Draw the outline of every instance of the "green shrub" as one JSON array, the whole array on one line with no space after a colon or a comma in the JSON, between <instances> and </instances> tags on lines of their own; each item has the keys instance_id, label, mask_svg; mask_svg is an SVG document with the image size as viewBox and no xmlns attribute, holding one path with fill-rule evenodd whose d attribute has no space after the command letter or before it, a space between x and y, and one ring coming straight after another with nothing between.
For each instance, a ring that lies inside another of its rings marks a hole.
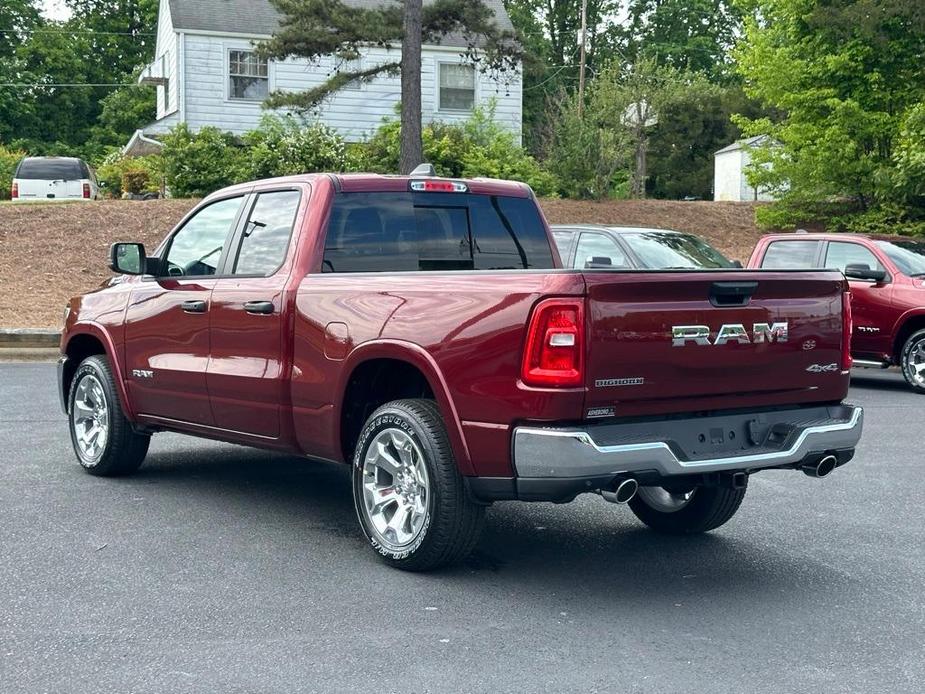
<instances>
[{"instance_id":1,"label":"green shrub","mask_svg":"<svg viewBox=\"0 0 925 694\"><path fill-rule=\"evenodd\" d=\"M160 192L164 176L164 158L159 155L151 155L140 157L124 157L119 150L114 150L99 163L96 170L97 177L103 188L104 194L110 197L119 197L125 189L124 184L126 175L144 174L145 180L137 194Z\"/></svg>"},{"instance_id":2,"label":"green shrub","mask_svg":"<svg viewBox=\"0 0 925 694\"><path fill-rule=\"evenodd\" d=\"M149 181L149 175L146 171L140 170L135 171L125 171L122 176L122 190L128 193L137 195L143 193L148 185Z\"/></svg>"},{"instance_id":3,"label":"green shrub","mask_svg":"<svg viewBox=\"0 0 925 694\"><path fill-rule=\"evenodd\" d=\"M517 180L527 183L539 195L555 195L556 185L554 177L520 146L516 142L513 134L500 126L494 119L494 108L491 104L487 109L476 109L467 121L461 124L451 124L438 122L425 124L422 133L424 160L433 165L438 175L450 177L485 177ZM400 139L400 123L396 120L387 120L367 142L356 160L357 167L380 173L397 173L399 169Z\"/></svg>"},{"instance_id":4,"label":"green shrub","mask_svg":"<svg viewBox=\"0 0 925 694\"><path fill-rule=\"evenodd\" d=\"M9 199L11 195L12 179L19 162L26 156L25 152L14 149L8 149L0 144L0 200L5 200Z\"/></svg>"},{"instance_id":5,"label":"green shrub","mask_svg":"<svg viewBox=\"0 0 925 694\"><path fill-rule=\"evenodd\" d=\"M756 211L756 223L760 228L789 230L805 227L821 228L831 232L846 232L876 234L897 234L915 236L925 236L925 209L917 208L895 203L885 203L876 207L861 210L855 201L799 202L786 200L759 207Z\"/></svg>"},{"instance_id":6,"label":"green shrub","mask_svg":"<svg viewBox=\"0 0 925 694\"><path fill-rule=\"evenodd\" d=\"M170 193L176 197L203 197L225 186L248 180L245 152L233 135L210 126L202 128L199 132L193 133L184 122L172 129L164 139L165 146L163 152L165 180Z\"/></svg>"},{"instance_id":7,"label":"green shrub","mask_svg":"<svg viewBox=\"0 0 925 694\"><path fill-rule=\"evenodd\" d=\"M263 117L259 128L244 135L243 139L246 149L244 167L245 178L257 179L323 171L343 171L349 167L345 142L333 129L319 122L306 124L291 116L278 116L268 115Z\"/></svg>"}]
</instances>

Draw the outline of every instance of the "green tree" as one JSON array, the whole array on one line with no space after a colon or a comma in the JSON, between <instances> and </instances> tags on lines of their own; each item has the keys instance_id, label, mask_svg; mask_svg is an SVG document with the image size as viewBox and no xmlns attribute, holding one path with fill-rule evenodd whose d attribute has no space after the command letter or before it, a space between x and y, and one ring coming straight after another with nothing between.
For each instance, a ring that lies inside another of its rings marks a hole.
<instances>
[{"instance_id":1,"label":"green tree","mask_svg":"<svg viewBox=\"0 0 925 694\"><path fill-rule=\"evenodd\" d=\"M925 49L925 5L904 0L831 0L823 4L810 0L741 0L748 15L737 55L748 94L783 113L782 118L738 118L747 135L769 134L778 145L754 151L751 181L778 191L788 204L850 198L863 210L899 198L904 205L922 207L903 172L914 171L915 136L918 110L925 99L925 73L921 64Z\"/></svg>"},{"instance_id":2,"label":"green tree","mask_svg":"<svg viewBox=\"0 0 925 694\"><path fill-rule=\"evenodd\" d=\"M536 154L541 150L544 142L549 142L555 124L546 120L547 106L551 101L553 110L561 104L560 95L563 90L572 91L578 86L581 0L547 0L539 4L534 0L503 0L523 49L523 113L525 145ZM613 20L621 7L621 0L588 0L587 66L589 75L594 75L600 66L614 58L618 28Z\"/></svg>"},{"instance_id":3,"label":"green tree","mask_svg":"<svg viewBox=\"0 0 925 694\"><path fill-rule=\"evenodd\" d=\"M0 88L0 140L15 141L32 153L77 154L93 159L101 155L104 145L123 144L132 131L152 118L146 107L148 97L140 92L123 92L115 97L113 85L131 83L138 68L153 56L158 0L67 0L74 14L65 22L49 21L38 15L37 3L20 0L7 0L0 4L0 29L14 31L15 40L0 41L0 84L7 85Z\"/></svg>"},{"instance_id":4,"label":"green tree","mask_svg":"<svg viewBox=\"0 0 925 694\"><path fill-rule=\"evenodd\" d=\"M420 64L422 43L434 43L451 34L461 34L467 37L466 55L484 71L498 71L513 68L520 53L511 33L499 29L490 9L480 0L435 0L422 7L422 0L386 0L371 7L348 5L338 0L271 0L281 15L280 28L272 38L260 44L259 49L265 57L277 59L296 57L315 59L330 55L345 61L356 60L365 46L374 45L392 49L397 42L402 44L401 58L355 70L342 69L316 88L302 92L274 92L267 100L268 107L307 110L315 107L327 97L351 82L369 80L383 73L402 73L402 117L401 170L406 173L422 161Z\"/></svg>"},{"instance_id":5,"label":"green tree","mask_svg":"<svg viewBox=\"0 0 925 694\"><path fill-rule=\"evenodd\" d=\"M577 94L563 91L549 102L546 113L547 120L556 126L547 131L544 149L547 155L547 165L558 181L560 194L570 198L600 199L625 195L633 153L633 145L628 132L623 126L614 128L609 114L597 108L602 104L593 97L597 82L591 84L591 104L579 114Z\"/></svg>"},{"instance_id":6,"label":"green tree","mask_svg":"<svg viewBox=\"0 0 925 694\"><path fill-rule=\"evenodd\" d=\"M646 191L655 198L679 199L689 196L706 199L712 198L713 184L714 153L739 138L740 131L731 120L732 114L760 115L760 110L754 102L747 98L739 86L724 86L709 84L700 89L686 91L674 102L667 105L659 115L659 121L649 136L649 177Z\"/></svg>"},{"instance_id":7,"label":"green tree","mask_svg":"<svg viewBox=\"0 0 925 694\"><path fill-rule=\"evenodd\" d=\"M101 108L96 125L92 128L92 138L94 143L102 147L109 146L123 146L134 131L154 120L156 115L156 90L134 85L119 88L111 92L100 101Z\"/></svg>"},{"instance_id":8,"label":"green tree","mask_svg":"<svg viewBox=\"0 0 925 694\"><path fill-rule=\"evenodd\" d=\"M661 63L678 69L704 73L714 82L727 82L734 77L730 55L736 34L741 25L741 14L730 0L630 0L628 7L629 18L624 31L625 55L631 61L641 56L654 57Z\"/></svg>"},{"instance_id":9,"label":"green tree","mask_svg":"<svg viewBox=\"0 0 925 694\"><path fill-rule=\"evenodd\" d=\"M653 128L674 105L682 103L699 93L707 94L712 87L702 75L659 64L654 58L642 57L633 64L627 65L615 61L605 68L595 81L590 108L596 115L602 127L626 131L633 145L634 155L631 182L631 196L639 198L645 197L648 172L649 141Z\"/></svg>"}]
</instances>

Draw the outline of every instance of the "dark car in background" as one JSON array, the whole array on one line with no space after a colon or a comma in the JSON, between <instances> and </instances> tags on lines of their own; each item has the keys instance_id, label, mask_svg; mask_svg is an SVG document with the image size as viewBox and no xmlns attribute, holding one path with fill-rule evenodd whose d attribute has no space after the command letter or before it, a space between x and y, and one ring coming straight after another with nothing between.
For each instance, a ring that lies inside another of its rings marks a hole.
<instances>
[{"instance_id":1,"label":"dark car in background","mask_svg":"<svg viewBox=\"0 0 925 694\"><path fill-rule=\"evenodd\" d=\"M565 267L584 269L714 269L742 267L693 234L662 229L583 224L552 225L552 232Z\"/></svg>"}]
</instances>

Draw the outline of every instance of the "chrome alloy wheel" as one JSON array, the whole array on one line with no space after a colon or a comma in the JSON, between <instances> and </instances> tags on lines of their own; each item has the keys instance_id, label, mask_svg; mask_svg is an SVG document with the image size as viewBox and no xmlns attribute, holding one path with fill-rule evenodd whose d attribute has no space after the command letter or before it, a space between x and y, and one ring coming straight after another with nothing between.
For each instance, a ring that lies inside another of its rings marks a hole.
<instances>
[{"instance_id":1,"label":"chrome alloy wheel","mask_svg":"<svg viewBox=\"0 0 925 694\"><path fill-rule=\"evenodd\" d=\"M925 340L921 340L910 349L906 359L906 364L907 372L915 383L920 386L925 387Z\"/></svg>"},{"instance_id":2,"label":"chrome alloy wheel","mask_svg":"<svg viewBox=\"0 0 925 694\"><path fill-rule=\"evenodd\" d=\"M95 465L101 456L108 440L110 424L110 414L102 384L94 374L85 374L78 383L74 398L71 416L71 423L78 452L82 460L88 465Z\"/></svg>"},{"instance_id":3,"label":"chrome alloy wheel","mask_svg":"<svg viewBox=\"0 0 925 694\"><path fill-rule=\"evenodd\" d=\"M662 487L652 486L640 486L636 495L654 510L665 513L671 513L679 511L687 506L697 490L693 489L678 493L669 491Z\"/></svg>"},{"instance_id":4,"label":"chrome alloy wheel","mask_svg":"<svg viewBox=\"0 0 925 694\"><path fill-rule=\"evenodd\" d=\"M427 518L430 495L430 483L422 451L417 443L403 430L396 428L388 428L377 434L368 447L362 464L363 510L369 527L378 542L391 551L402 551L415 542L424 527Z\"/></svg>"}]
</instances>

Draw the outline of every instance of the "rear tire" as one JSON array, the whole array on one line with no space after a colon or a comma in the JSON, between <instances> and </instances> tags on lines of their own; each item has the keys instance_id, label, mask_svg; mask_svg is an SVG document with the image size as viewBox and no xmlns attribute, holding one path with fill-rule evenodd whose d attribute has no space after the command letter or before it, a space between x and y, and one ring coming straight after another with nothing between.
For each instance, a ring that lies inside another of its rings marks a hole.
<instances>
[{"instance_id":1,"label":"rear tire","mask_svg":"<svg viewBox=\"0 0 925 694\"><path fill-rule=\"evenodd\" d=\"M925 394L925 330L920 330L909 337L905 343L900 355L900 363L903 375L907 382L914 391L921 394Z\"/></svg>"},{"instance_id":2,"label":"rear tire","mask_svg":"<svg viewBox=\"0 0 925 694\"><path fill-rule=\"evenodd\" d=\"M73 447L79 463L88 473L99 476L127 475L136 471L144 461L150 441L150 436L136 433L124 413L116 388L116 384L107 360L104 356L91 356L84 360L75 371L69 394L69 427Z\"/></svg>"},{"instance_id":3,"label":"rear tire","mask_svg":"<svg viewBox=\"0 0 925 694\"><path fill-rule=\"evenodd\" d=\"M406 571L426 571L457 562L467 556L475 546L484 524L485 508L470 500L457 466L441 415L435 403L429 400L409 399L393 401L377 409L368 420L359 437L353 463L353 491L358 520L365 536L379 556L389 565Z\"/></svg>"},{"instance_id":4,"label":"rear tire","mask_svg":"<svg viewBox=\"0 0 925 694\"><path fill-rule=\"evenodd\" d=\"M703 533L722 526L735 515L746 493L746 487L736 489L714 486L707 487L699 486L690 490L690 496L685 499L683 494L671 494L660 487L641 487L638 493L628 502L631 509L638 519L654 530L662 533L679 535ZM666 502L660 503L659 498L664 498ZM672 505L677 507L671 511Z\"/></svg>"}]
</instances>

